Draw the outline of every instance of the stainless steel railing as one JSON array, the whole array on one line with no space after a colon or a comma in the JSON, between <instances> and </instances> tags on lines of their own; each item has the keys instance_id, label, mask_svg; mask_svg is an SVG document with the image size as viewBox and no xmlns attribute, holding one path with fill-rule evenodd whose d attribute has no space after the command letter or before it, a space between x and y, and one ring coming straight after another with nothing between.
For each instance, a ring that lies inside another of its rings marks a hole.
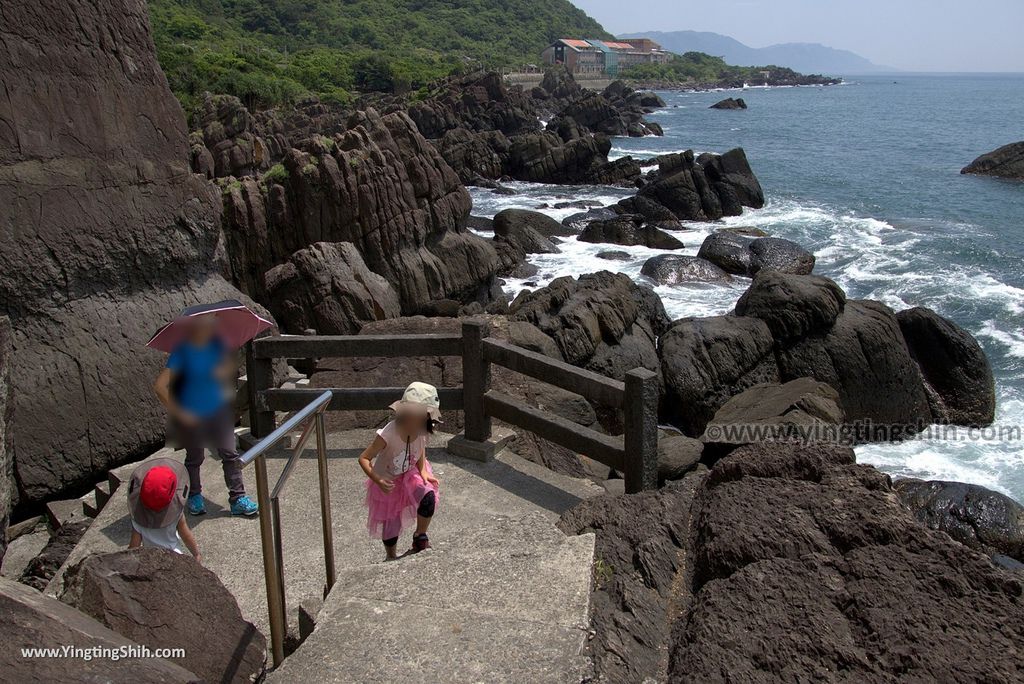
<instances>
[{"instance_id":1,"label":"stainless steel railing","mask_svg":"<svg viewBox=\"0 0 1024 684\"><path fill-rule=\"evenodd\" d=\"M255 473L259 511L260 529L271 635L271 646L274 665L280 665L284 658L284 641L286 630L286 611L282 537L279 499L295 466L311 435L316 434L321 515L326 581L326 591L330 591L336 580L324 415L332 397L332 391L325 391L240 457L243 467L255 462ZM269 488L265 455L292 432L301 427L302 433L273 489Z\"/></svg>"}]
</instances>

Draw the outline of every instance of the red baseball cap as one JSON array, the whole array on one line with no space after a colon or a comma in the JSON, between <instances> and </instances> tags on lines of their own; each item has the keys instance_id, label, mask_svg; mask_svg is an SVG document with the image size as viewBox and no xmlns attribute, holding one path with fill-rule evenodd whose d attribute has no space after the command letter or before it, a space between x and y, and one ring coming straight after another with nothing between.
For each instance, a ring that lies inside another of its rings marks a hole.
<instances>
[{"instance_id":1,"label":"red baseball cap","mask_svg":"<svg viewBox=\"0 0 1024 684\"><path fill-rule=\"evenodd\" d=\"M184 510L184 502L187 497L188 481L187 473L181 463L169 458L157 458L143 463L131 474L128 495L130 513L134 521L143 527L158 528L177 523Z\"/></svg>"},{"instance_id":2,"label":"red baseball cap","mask_svg":"<svg viewBox=\"0 0 1024 684\"><path fill-rule=\"evenodd\" d=\"M177 487L177 477L171 469L165 466L157 466L148 471L143 479L140 490L140 500L145 507L155 512L163 511L170 503Z\"/></svg>"}]
</instances>

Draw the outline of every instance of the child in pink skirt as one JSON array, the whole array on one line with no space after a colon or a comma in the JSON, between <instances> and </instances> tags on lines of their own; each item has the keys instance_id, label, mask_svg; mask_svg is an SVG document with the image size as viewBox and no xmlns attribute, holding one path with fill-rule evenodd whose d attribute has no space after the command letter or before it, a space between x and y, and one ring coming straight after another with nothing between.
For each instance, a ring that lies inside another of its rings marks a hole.
<instances>
[{"instance_id":1,"label":"child in pink skirt","mask_svg":"<svg viewBox=\"0 0 1024 684\"><path fill-rule=\"evenodd\" d=\"M416 521L410 554L430 548L427 532L438 500L439 481L433 474L426 456L427 437L440 420L439 401L436 387L414 381L405 391L402 399L390 405L396 414L394 419L378 432L373 442L359 457L360 465L367 476L365 501L368 508L367 528L371 537L383 540L388 560L396 559L396 548L402 529Z\"/></svg>"}]
</instances>

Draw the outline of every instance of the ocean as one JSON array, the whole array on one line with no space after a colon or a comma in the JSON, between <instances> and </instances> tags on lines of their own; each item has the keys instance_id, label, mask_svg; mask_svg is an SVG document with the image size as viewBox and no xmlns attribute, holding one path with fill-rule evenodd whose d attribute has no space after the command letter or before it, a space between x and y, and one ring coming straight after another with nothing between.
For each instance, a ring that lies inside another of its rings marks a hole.
<instances>
[{"instance_id":1,"label":"ocean","mask_svg":"<svg viewBox=\"0 0 1024 684\"><path fill-rule=\"evenodd\" d=\"M664 126L663 138L615 139L612 157L647 158L674 151L719 152L742 146L768 197L766 207L714 224L688 224L689 230L677 233L688 254L695 254L706 234L721 225L758 227L811 249L817 257L816 272L836 280L852 298L878 299L896 310L927 305L975 334L993 366L997 388L996 428L979 434L931 435L897 444L877 444L858 447L858 459L894 475L977 483L1024 501L1024 302L1024 183L960 175L959 170L980 154L1024 137L1024 75L902 75L851 77L842 86L748 89L738 92L662 92L666 107L648 117ZM489 217L506 207L534 208L560 219L581 209L554 205L579 200L609 205L633 191L597 186L580 187L511 183L518 195L506 196L473 187L474 214ZM531 256L541 272L529 281L509 281L506 288L512 295L525 287L541 287L554 278L606 269L621 271L641 281L640 266L659 251L629 246L632 262L610 262L594 256L608 246L582 243L570 238L560 245L562 254ZM732 286L689 285L656 287L671 317L718 315L731 310L749 282L740 279ZM744 97L750 108L744 111L709 110L708 106L728 95Z\"/></svg>"}]
</instances>

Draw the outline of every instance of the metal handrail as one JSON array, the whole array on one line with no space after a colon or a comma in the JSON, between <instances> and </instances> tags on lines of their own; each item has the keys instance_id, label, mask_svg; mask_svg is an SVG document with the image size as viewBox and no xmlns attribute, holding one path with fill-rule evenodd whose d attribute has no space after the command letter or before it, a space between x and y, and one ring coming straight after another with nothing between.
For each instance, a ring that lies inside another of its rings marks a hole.
<instances>
[{"instance_id":1,"label":"metal handrail","mask_svg":"<svg viewBox=\"0 0 1024 684\"><path fill-rule=\"evenodd\" d=\"M319 482L326 582L325 594L330 591L336 580L326 445L326 433L323 415L330 403L333 393L328 389L243 454L240 459L243 467L255 462L255 473L259 511L260 529L270 623L272 656L276 667L284 660L284 641L286 629L286 613L282 539L279 498L309 438L316 431ZM301 425L303 431L273 489L269 487L265 454Z\"/></svg>"}]
</instances>

